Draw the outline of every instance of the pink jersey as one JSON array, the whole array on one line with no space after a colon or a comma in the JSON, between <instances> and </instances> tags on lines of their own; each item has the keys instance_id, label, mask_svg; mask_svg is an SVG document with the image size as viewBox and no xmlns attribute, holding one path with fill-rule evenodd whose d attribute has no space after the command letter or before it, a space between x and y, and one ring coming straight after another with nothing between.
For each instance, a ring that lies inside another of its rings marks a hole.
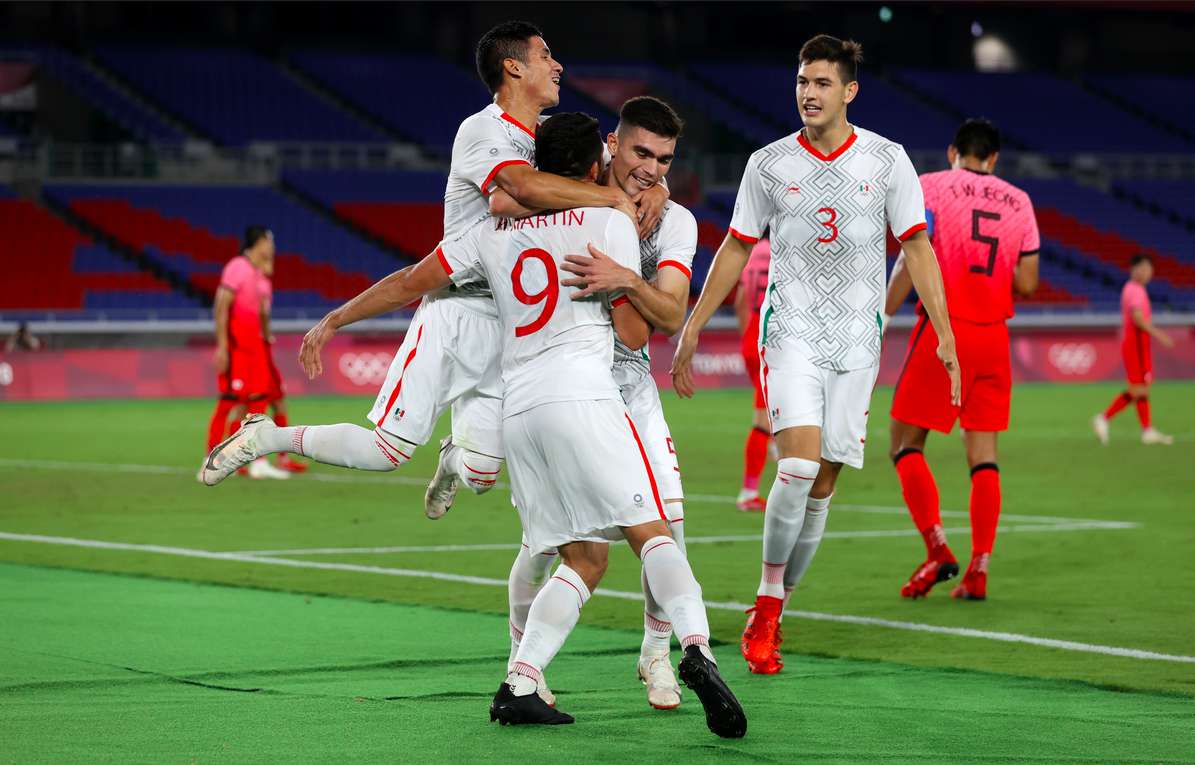
<instances>
[{"instance_id":1,"label":"pink jersey","mask_svg":"<svg viewBox=\"0 0 1195 765\"><path fill-rule=\"evenodd\" d=\"M235 256L224 267L219 285L233 292L234 298L230 313L230 324L236 334L260 332L263 307L268 311L272 293L271 283L268 277L252 265L246 256Z\"/></svg>"},{"instance_id":2,"label":"pink jersey","mask_svg":"<svg viewBox=\"0 0 1195 765\"><path fill-rule=\"evenodd\" d=\"M765 298L768 282L768 275L771 258L769 241L761 238L753 247L748 261L740 277L739 288L743 290L752 313L758 315Z\"/></svg>"},{"instance_id":3,"label":"pink jersey","mask_svg":"<svg viewBox=\"0 0 1195 765\"><path fill-rule=\"evenodd\" d=\"M1038 254L1040 247L1039 232L1031 201L1024 191L995 176L964 169L956 169L921 175L931 240L941 268L950 316L975 323L995 323L1013 317L1012 283L1015 269L1021 257Z\"/></svg>"},{"instance_id":4,"label":"pink jersey","mask_svg":"<svg viewBox=\"0 0 1195 765\"><path fill-rule=\"evenodd\" d=\"M1139 343L1148 338L1147 334L1137 326L1133 319L1132 314L1134 310L1140 310L1145 321L1149 322L1152 316L1151 303L1145 286L1131 279L1123 287L1121 298L1121 306L1123 325L1122 331L1124 342Z\"/></svg>"}]
</instances>

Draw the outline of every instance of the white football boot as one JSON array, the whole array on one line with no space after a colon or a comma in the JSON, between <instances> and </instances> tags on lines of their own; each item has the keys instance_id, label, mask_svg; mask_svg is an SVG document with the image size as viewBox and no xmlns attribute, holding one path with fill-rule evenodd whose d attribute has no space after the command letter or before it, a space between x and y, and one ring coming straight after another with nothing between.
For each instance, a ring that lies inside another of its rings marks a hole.
<instances>
[{"instance_id":1,"label":"white football boot","mask_svg":"<svg viewBox=\"0 0 1195 765\"><path fill-rule=\"evenodd\" d=\"M681 691L670 662L669 654L661 655L641 655L638 664L638 676L646 687L649 704L655 709L668 710L677 708L681 702Z\"/></svg>"},{"instance_id":2,"label":"white football boot","mask_svg":"<svg viewBox=\"0 0 1195 765\"><path fill-rule=\"evenodd\" d=\"M447 458L460 448L452 443L451 435L441 440L439 459L435 473L425 493L425 513L427 518L435 520L444 516L452 506L458 487L458 477L457 472L446 465Z\"/></svg>"},{"instance_id":3,"label":"white football boot","mask_svg":"<svg viewBox=\"0 0 1195 765\"><path fill-rule=\"evenodd\" d=\"M1109 444L1109 428L1108 419L1101 413L1094 416L1092 420L1092 428L1097 438L1103 446Z\"/></svg>"},{"instance_id":4,"label":"white football boot","mask_svg":"<svg viewBox=\"0 0 1195 765\"><path fill-rule=\"evenodd\" d=\"M1141 437L1142 443L1146 445L1171 445L1175 442L1173 436L1160 432L1151 426L1143 431Z\"/></svg>"},{"instance_id":5,"label":"white football boot","mask_svg":"<svg viewBox=\"0 0 1195 765\"><path fill-rule=\"evenodd\" d=\"M255 479L288 480L291 476L290 472L282 469L271 463L267 457L259 457L249 464L248 469L248 474L250 478Z\"/></svg>"},{"instance_id":6,"label":"white football boot","mask_svg":"<svg viewBox=\"0 0 1195 765\"><path fill-rule=\"evenodd\" d=\"M216 446L206 458L200 470L201 481L206 485L214 486L235 472L239 468L254 462L260 455L257 451L257 437L262 428L275 428L273 421L265 414L252 414L245 418L237 432Z\"/></svg>"}]
</instances>

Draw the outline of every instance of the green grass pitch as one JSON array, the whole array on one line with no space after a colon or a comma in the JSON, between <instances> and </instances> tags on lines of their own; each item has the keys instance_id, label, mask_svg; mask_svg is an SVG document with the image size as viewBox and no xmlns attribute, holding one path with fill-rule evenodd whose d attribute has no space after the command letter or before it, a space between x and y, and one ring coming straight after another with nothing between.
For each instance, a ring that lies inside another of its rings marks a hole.
<instances>
[{"instance_id":1,"label":"green grass pitch","mask_svg":"<svg viewBox=\"0 0 1195 765\"><path fill-rule=\"evenodd\" d=\"M625 547L615 546L604 594L591 599L573 636L546 675L576 725L557 729L502 729L488 722L487 704L503 675L507 648L505 579L520 533L506 490L460 498L448 517L433 523L422 516L422 490L436 457L430 444L397 474L367 474L319 466L286 482L230 481L214 489L194 481L211 401L0 404L0 762L74 762L485 761L557 763L580 757L606 762L669 758L782 762L1195 762L1195 524L1191 451L1195 444L1194 385L1164 382L1151 395L1158 427L1179 437L1173 447L1142 447L1131 409L1114 421L1112 446L1098 446L1087 422L1118 390L1113 386L1020 386L1014 393L1013 429L1000 441L1004 510L985 603L952 602L945 584L922 602L903 601L897 592L924 552L907 516L886 451L890 388L876 391L865 470L843 472L822 547L785 620L785 671L774 677L750 676L736 650L744 617L734 604L751 602L758 577L762 516L734 511L751 399L746 391L702 392L691 402L663 393L685 479L688 550L708 603L718 659L751 720L746 739L722 742L709 734L691 693L675 713L650 710L634 674L642 607L623 596L638 589L638 566ZM941 491L950 541L962 559L967 554L967 473L959 438L932 436L927 452ZM364 422L366 399L324 398L291 401L294 422Z\"/></svg>"}]
</instances>

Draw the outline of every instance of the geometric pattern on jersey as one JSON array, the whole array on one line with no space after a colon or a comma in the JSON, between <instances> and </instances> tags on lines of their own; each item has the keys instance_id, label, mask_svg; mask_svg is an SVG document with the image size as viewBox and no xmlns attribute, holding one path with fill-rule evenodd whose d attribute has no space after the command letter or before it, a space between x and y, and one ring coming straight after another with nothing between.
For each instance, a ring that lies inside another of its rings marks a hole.
<instances>
[{"instance_id":1,"label":"geometric pattern on jersey","mask_svg":"<svg viewBox=\"0 0 1195 765\"><path fill-rule=\"evenodd\" d=\"M875 309L885 291L885 228L872 226L861 242L849 232L854 218L885 218L885 191L900 147L888 142L856 142L851 151L871 155L877 164L869 192L861 194L859 181L845 173L842 162L815 162L804 177L791 178L781 169L796 153L806 151L795 141L785 141L762 148L758 166L766 194L777 202L775 215L786 215L818 223L800 242L788 240L783 226L771 226L772 259L768 305L773 315L766 326L766 347L775 348L786 338L792 338L816 366L839 370L848 370L847 356L862 347L879 357L880 341ZM833 221L839 231L832 242L818 241L831 231L820 226L827 217L826 207L838 211ZM779 289L791 283L804 285L808 297L798 305L788 297L794 290ZM802 193L787 193L795 185Z\"/></svg>"},{"instance_id":2,"label":"geometric pattern on jersey","mask_svg":"<svg viewBox=\"0 0 1195 765\"><path fill-rule=\"evenodd\" d=\"M614 364L616 381L621 385L637 377L650 372L650 355L646 345L640 350L633 350L623 344L615 332L614 339ZM640 241L640 269L643 280L649 282L654 280L658 270L660 247L659 239L661 230L664 226L664 220L673 206L671 202L667 202L656 225L647 237Z\"/></svg>"}]
</instances>

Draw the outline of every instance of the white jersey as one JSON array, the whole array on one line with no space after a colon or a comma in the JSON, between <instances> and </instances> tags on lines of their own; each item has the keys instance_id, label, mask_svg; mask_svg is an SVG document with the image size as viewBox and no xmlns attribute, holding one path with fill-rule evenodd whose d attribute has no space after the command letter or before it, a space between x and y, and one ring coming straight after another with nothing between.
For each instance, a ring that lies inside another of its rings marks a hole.
<instances>
[{"instance_id":1,"label":"white jersey","mask_svg":"<svg viewBox=\"0 0 1195 765\"><path fill-rule=\"evenodd\" d=\"M902 146L857 126L849 139L830 156L822 155L798 131L753 153L745 169L732 218L730 234L752 244L768 230L772 255L759 342L766 348L786 347L797 351L816 366L841 372L878 365L880 350L880 313L886 287L886 229L902 241L926 227L924 200L917 173Z\"/></svg>"},{"instance_id":2,"label":"white jersey","mask_svg":"<svg viewBox=\"0 0 1195 765\"><path fill-rule=\"evenodd\" d=\"M659 269L671 267L679 270L691 279L693 260L697 244L697 224L694 216L688 209L670 200L665 205L660 221L650 235L640 242L640 272L644 280L653 281ZM620 386L628 385L650 374L650 357L646 346L640 350L632 350L616 339L614 349L614 369L615 379Z\"/></svg>"},{"instance_id":3,"label":"white jersey","mask_svg":"<svg viewBox=\"0 0 1195 765\"><path fill-rule=\"evenodd\" d=\"M612 374L613 338L610 312L616 297L605 294L574 302L570 296L580 288L560 286L561 265L568 254L585 254L590 242L623 266L639 272L639 244L635 226L625 214L611 208L579 208L516 220L496 219L484 222L452 240L445 240L436 252L454 283L468 283L482 277L492 286L502 331L503 417L507 417L552 402L621 399Z\"/></svg>"},{"instance_id":4,"label":"white jersey","mask_svg":"<svg viewBox=\"0 0 1195 765\"><path fill-rule=\"evenodd\" d=\"M451 240L489 216L488 196L495 187L495 175L505 167L517 164L534 165L535 145L534 131L507 114L495 103L464 120L458 129L453 145L450 168L444 196L444 239ZM483 279L475 279L471 282L457 284L443 295L458 294L485 296L491 294Z\"/></svg>"}]
</instances>

